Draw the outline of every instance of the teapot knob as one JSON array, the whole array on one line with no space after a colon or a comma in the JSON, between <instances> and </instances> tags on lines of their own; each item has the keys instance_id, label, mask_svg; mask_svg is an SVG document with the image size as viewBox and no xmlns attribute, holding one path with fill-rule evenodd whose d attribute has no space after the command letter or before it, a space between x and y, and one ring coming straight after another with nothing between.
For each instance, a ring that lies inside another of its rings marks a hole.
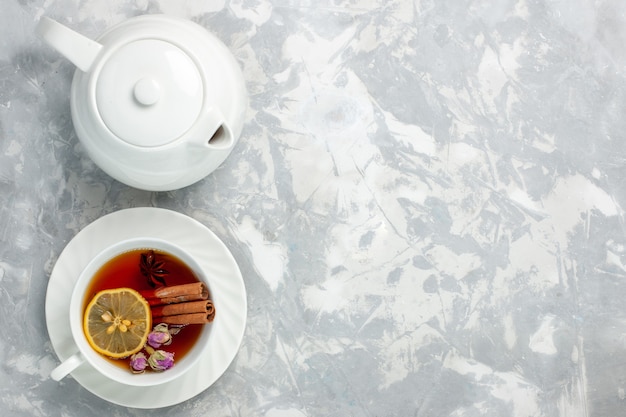
<instances>
[{"instance_id":1,"label":"teapot knob","mask_svg":"<svg viewBox=\"0 0 626 417\"><path fill-rule=\"evenodd\" d=\"M141 104L145 106L149 106L153 105L159 101L161 95L160 86L154 79L150 78L142 78L134 85L133 92L135 99Z\"/></svg>"}]
</instances>

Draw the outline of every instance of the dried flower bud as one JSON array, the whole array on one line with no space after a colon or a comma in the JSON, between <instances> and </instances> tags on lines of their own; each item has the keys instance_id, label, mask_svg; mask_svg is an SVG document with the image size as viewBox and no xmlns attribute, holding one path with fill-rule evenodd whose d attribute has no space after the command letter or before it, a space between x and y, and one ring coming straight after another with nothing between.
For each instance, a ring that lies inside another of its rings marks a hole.
<instances>
[{"instance_id":1,"label":"dried flower bud","mask_svg":"<svg viewBox=\"0 0 626 417\"><path fill-rule=\"evenodd\" d=\"M148 341L147 343L151 346L155 348L159 348L163 345L167 345L171 343L171 335L168 329L168 325L164 323L161 323L154 327L152 332L148 336Z\"/></svg>"},{"instance_id":2,"label":"dried flower bud","mask_svg":"<svg viewBox=\"0 0 626 417\"><path fill-rule=\"evenodd\" d=\"M148 365L148 360L143 352L139 352L131 356L130 361L130 365L132 373L143 373Z\"/></svg>"},{"instance_id":3,"label":"dried flower bud","mask_svg":"<svg viewBox=\"0 0 626 417\"><path fill-rule=\"evenodd\" d=\"M174 354L172 353L161 350L155 350L148 359L148 363L153 370L158 371L164 371L171 368L174 364Z\"/></svg>"}]
</instances>

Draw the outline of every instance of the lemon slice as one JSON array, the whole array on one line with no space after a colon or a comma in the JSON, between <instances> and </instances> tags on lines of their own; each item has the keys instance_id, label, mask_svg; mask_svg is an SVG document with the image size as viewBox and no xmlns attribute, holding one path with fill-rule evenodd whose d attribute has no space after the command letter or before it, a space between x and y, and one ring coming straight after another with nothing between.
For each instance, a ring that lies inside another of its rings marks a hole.
<instances>
[{"instance_id":1,"label":"lemon slice","mask_svg":"<svg viewBox=\"0 0 626 417\"><path fill-rule=\"evenodd\" d=\"M84 314L83 329L88 342L94 350L108 357L117 359L127 357L141 350L146 343L152 322L150 307L147 301L136 291L130 288L118 288L98 292L88 304Z\"/></svg>"}]
</instances>

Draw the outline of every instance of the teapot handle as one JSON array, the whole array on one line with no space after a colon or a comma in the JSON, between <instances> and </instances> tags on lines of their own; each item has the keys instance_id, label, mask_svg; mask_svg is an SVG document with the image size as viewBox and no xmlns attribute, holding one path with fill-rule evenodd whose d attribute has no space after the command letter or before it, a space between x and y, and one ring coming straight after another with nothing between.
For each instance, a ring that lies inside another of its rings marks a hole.
<instances>
[{"instance_id":1,"label":"teapot handle","mask_svg":"<svg viewBox=\"0 0 626 417\"><path fill-rule=\"evenodd\" d=\"M226 150L231 149L235 142L232 131L227 124L220 110L215 107L210 107L203 118L203 122L197 124L195 129L193 129L187 135L191 144L195 147L212 150Z\"/></svg>"},{"instance_id":2,"label":"teapot handle","mask_svg":"<svg viewBox=\"0 0 626 417\"><path fill-rule=\"evenodd\" d=\"M87 72L96 58L102 48L102 45L45 16L40 19L36 29L39 36L47 43L67 58L82 71Z\"/></svg>"}]
</instances>

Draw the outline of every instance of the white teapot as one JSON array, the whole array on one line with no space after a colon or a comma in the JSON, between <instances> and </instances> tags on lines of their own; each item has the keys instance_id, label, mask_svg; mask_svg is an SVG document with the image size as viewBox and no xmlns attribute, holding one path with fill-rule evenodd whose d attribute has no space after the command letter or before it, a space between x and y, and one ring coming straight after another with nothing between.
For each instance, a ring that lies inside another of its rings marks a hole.
<instances>
[{"instance_id":1,"label":"white teapot","mask_svg":"<svg viewBox=\"0 0 626 417\"><path fill-rule=\"evenodd\" d=\"M154 191L174 190L194 183L214 171L229 155L241 134L247 103L245 83L240 67L226 46L202 27L190 21L163 15L146 15L129 19L113 27L93 41L46 17L40 20L36 30L44 40L77 66L72 83L70 100L72 118L77 135L89 155L98 166L115 179L136 188Z\"/></svg>"}]
</instances>

